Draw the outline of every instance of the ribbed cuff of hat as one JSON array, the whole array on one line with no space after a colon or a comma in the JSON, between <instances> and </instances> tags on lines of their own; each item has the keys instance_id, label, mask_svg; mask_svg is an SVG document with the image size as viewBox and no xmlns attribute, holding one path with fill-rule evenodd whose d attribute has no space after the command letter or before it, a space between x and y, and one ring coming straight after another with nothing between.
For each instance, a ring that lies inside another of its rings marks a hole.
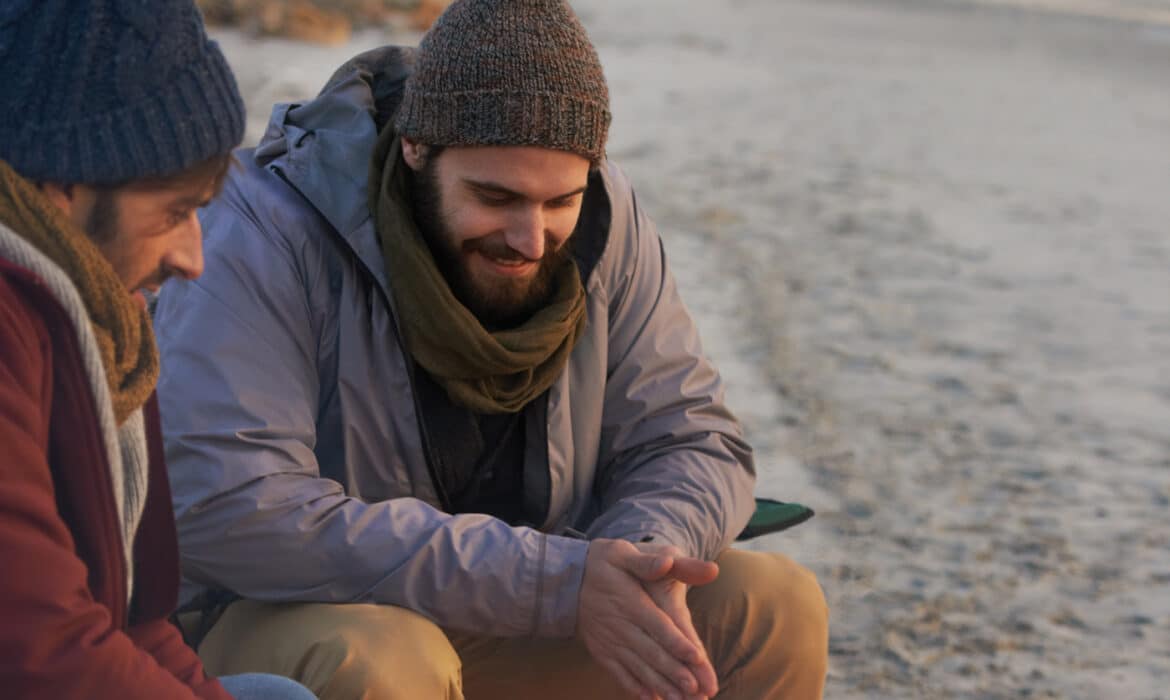
<instances>
[{"instance_id":1,"label":"ribbed cuff of hat","mask_svg":"<svg viewBox=\"0 0 1170 700\"><path fill-rule=\"evenodd\" d=\"M494 145L532 145L575 153L593 161L601 161L611 115L605 103L576 95L520 92L501 90L437 93L416 93L403 103L397 122L400 133L425 144L453 146Z\"/></svg>"}]
</instances>

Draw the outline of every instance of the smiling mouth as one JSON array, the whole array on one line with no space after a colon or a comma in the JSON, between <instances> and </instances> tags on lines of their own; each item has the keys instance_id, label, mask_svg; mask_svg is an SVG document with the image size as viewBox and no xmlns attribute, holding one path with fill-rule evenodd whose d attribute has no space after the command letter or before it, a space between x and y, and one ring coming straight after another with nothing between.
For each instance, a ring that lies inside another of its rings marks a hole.
<instances>
[{"instance_id":1,"label":"smiling mouth","mask_svg":"<svg viewBox=\"0 0 1170 700\"><path fill-rule=\"evenodd\" d=\"M497 273L509 276L523 276L535 269L539 264L540 261L535 261L520 257L499 257L493 256L482 251L476 251L476 254L489 264Z\"/></svg>"}]
</instances>

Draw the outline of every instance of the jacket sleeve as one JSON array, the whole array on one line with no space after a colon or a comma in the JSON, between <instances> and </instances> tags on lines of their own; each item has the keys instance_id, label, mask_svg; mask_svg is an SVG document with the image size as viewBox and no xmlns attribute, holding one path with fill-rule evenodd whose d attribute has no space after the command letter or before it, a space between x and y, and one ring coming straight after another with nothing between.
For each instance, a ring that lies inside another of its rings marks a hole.
<instances>
[{"instance_id":1,"label":"jacket sleeve","mask_svg":"<svg viewBox=\"0 0 1170 700\"><path fill-rule=\"evenodd\" d=\"M309 257L273 231L285 226L326 225L304 220L305 208L286 218L277 210L260 220L228 192L205 212L207 271L197 282L172 282L163 291L155 318L163 368L159 394L185 577L196 584L227 589L247 598L266 601L373 602L407 607L451 628L496 635L570 636L575 629L577 598L588 543L543 534L482 515L448 515L413 497L369 502L347 495L339 482L323 477L315 452L317 412L321 393L333 388L318 386L318 346L329 309L320 307L333 296ZM386 464L360 467L374 472L392 468L396 455L385 454Z\"/></svg>"},{"instance_id":2,"label":"jacket sleeve","mask_svg":"<svg viewBox=\"0 0 1170 700\"><path fill-rule=\"evenodd\" d=\"M98 697L150 700L158 698L231 700L218 682L199 679L200 694L157 662L154 656L115 626L108 608L94 600L88 588L86 564L75 554L73 538L57 510L47 453L50 409L51 355L47 332L32 320L25 307L14 304L4 281L0 279L0 446L0 561L5 569L0 579L0 686L7 696L79 700Z\"/></svg>"},{"instance_id":3,"label":"jacket sleeve","mask_svg":"<svg viewBox=\"0 0 1170 700\"><path fill-rule=\"evenodd\" d=\"M610 165L612 221L609 241L599 269L609 294L609 330L607 378L599 461L598 490L601 512L589 529L589 536L638 540L645 537L677 546L690 555L713 560L745 526L753 511L754 462L738 421L724 403L723 383L713 365L703 354L696 326L679 296L656 227L640 209L622 172Z\"/></svg>"},{"instance_id":4,"label":"jacket sleeve","mask_svg":"<svg viewBox=\"0 0 1170 700\"><path fill-rule=\"evenodd\" d=\"M185 643L178 629L169 620L158 618L132 627L127 633L136 646L150 654L158 665L165 669L194 693L201 700L230 700L233 698L216 679L207 676L201 661L193 649Z\"/></svg>"}]
</instances>

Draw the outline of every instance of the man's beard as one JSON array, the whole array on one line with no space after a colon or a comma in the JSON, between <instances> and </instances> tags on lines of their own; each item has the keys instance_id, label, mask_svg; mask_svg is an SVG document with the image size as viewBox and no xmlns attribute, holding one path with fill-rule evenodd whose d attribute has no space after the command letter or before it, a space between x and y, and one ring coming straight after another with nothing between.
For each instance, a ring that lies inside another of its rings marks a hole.
<instances>
[{"instance_id":1,"label":"man's beard","mask_svg":"<svg viewBox=\"0 0 1170 700\"><path fill-rule=\"evenodd\" d=\"M121 234L121 215L114 191L107 189L97 189L94 203L84 223L84 230L86 234L115 269L115 272L121 273L116 261L122 261L118 254L126 252L127 242L118 238ZM138 280L129 288L132 291L146 287L159 287L172 275L172 271L163 264L148 277Z\"/></svg>"},{"instance_id":2,"label":"man's beard","mask_svg":"<svg viewBox=\"0 0 1170 700\"><path fill-rule=\"evenodd\" d=\"M456 237L444 218L436 169L436 158L429 158L420 170L412 176L412 198L414 219L441 273L455 297L490 331L517 327L550 302L555 290L554 279L556 272L569 256L569 246L564 244L557 246L550 236L546 236L543 256L534 275L520 279L499 277L485 281L476 281L467 261L470 255L481 254L507 261L529 260L523 254L507 245L501 238L493 235L466 240L461 244L455 244Z\"/></svg>"},{"instance_id":3,"label":"man's beard","mask_svg":"<svg viewBox=\"0 0 1170 700\"><path fill-rule=\"evenodd\" d=\"M117 236L119 227L119 215L116 200L113 192L105 189L97 189L95 196L95 200L86 220L84 230L95 244L104 245L111 243Z\"/></svg>"}]
</instances>

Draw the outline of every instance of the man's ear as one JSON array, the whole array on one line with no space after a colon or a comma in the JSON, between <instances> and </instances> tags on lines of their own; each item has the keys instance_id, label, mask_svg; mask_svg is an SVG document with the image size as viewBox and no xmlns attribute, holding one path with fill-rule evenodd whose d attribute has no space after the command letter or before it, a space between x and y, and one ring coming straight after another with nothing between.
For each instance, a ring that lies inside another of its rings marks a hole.
<instances>
[{"instance_id":1,"label":"man's ear","mask_svg":"<svg viewBox=\"0 0 1170 700\"><path fill-rule=\"evenodd\" d=\"M36 185L50 202L64 213L75 225L84 228L96 200L97 193L92 187L82 184L65 184L50 182L41 182Z\"/></svg>"},{"instance_id":2,"label":"man's ear","mask_svg":"<svg viewBox=\"0 0 1170 700\"><path fill-rule=\"evenodd\" d=\"M410 168L415 171L421 170L424 166L427 154L427 149L425 145L413 141L405 137L401 137L403 159Z\"/></svg>"},{"instance_id":3,"label":"man's ear","mask_svg":"<svg viewBox=\"0 0 1170 700\"><path fill-rule=\"evenodd\" d=\"M42 182L37 185L43 194L56 206L63 211L69 216L71 216L76 205L76 188L72 185L49 182Z\"/></svg>"}]
</instances>

